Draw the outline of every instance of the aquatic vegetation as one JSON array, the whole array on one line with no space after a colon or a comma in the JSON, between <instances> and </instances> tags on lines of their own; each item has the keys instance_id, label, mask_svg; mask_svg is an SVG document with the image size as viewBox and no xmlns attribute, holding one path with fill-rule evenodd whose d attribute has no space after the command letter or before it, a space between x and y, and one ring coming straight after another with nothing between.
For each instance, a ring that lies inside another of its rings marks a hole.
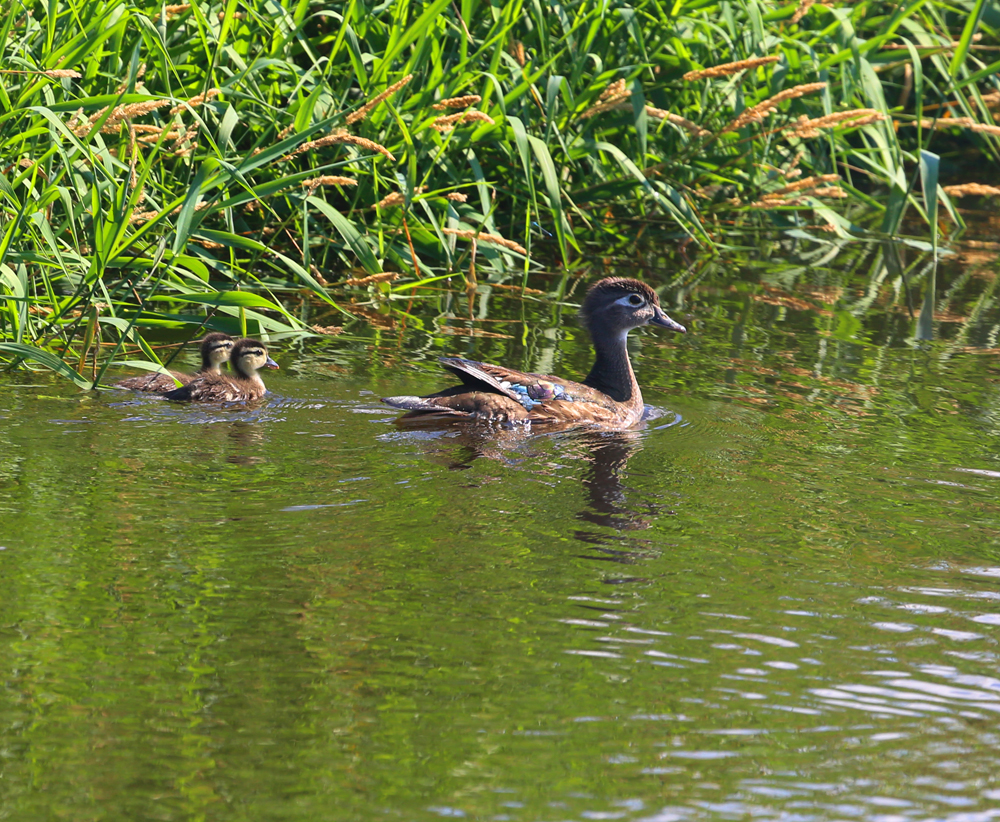
<instances>
[{"instance_id":1,"label":"aquatic vegetation","mask_svg":"<svg viewBox=\"0 0 1000 822\"><path fill-rule=\"evenodd\" d=\"M799 230L813 237L897 236L909 211L937 241L937 202L953 227L964 224L946 188L915 185L922 157L969 149L992 164L1000 157L994 111L1000 105L994 31L977 0L963 19L944 3L789 3L777 9L754 0L734 5L688 0L666 9L652 0L614 8L589 0L549 8L517 0L489 7L476 2L347 3L333 10L304 2L291 7L225 4L131 5L116 0L15 3L2 22L0 145L0 355L11 365L33 362L73 378L82 388L101 382L108 364L137 356L159 369L156 338L196 338L208 330L273 338L316 333L305 305L326 304L348 322L364 312L350 300L410 299L439 282L473 290L480 281L521 283L542 260L572 269L597 248L620 249L635 240L634 219L666 241L719 250L733 229ZM983 182L949 178L949 187Z\"/></svg>"}]
</instances>

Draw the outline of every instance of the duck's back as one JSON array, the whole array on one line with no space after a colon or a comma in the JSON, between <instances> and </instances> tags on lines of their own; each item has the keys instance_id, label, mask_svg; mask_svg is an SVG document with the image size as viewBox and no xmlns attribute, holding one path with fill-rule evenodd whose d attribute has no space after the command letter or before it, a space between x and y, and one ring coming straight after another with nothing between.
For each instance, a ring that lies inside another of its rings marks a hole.
<instances>
[{"instance_id":1,"label":"duck's back","mask_svg":"<svg viewBox=\"0 0 1000 822\"><path fill-rule=\"evenodd\" d=\"M168 399L179 401L210 402L238 402L260 399L266 390L261 382L244 379L237 379L221 374L205 374L190 381L183 386L167 392L163 395Z\"/></svg>"},{"instance_id":2,"label":"duck's back","mask_svg":"<svg viewBox=\"0 0 1000 822\"><path fill-rule=\"evenodd\" d=\"M442 365L462 380L462 384L425 397L392 397L382 400L388 404L418 414L440 414L506 422L525 421L540 423L557 423L632 424L634 413L629 404L616 402L609 396L590 386L553 376L523 372L497 365L456 358L442 358Z\"/></svg>"},{"instance_id":3,"label":"duck's back","mask_svg":"<svg viewBox=\"0 0 1000 822\"><path fill-rule=\"evenodd\" d=\"M183 386L193 381L197 376L174 371L169 372L176 380L162 373L148 374L125 379L114 383L115 387L150 393L164 394L178 388L178 382Z\"/></svg>"}]
</instances>

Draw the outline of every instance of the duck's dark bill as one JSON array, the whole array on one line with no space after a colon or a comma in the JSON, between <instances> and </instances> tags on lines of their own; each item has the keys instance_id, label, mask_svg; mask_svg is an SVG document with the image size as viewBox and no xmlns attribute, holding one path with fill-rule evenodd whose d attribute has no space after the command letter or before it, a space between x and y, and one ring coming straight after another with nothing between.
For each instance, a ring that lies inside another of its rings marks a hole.
<instances>
[{"instance_id":1,"label":"duck's dark bill","mask_svg":"<svg viewBox=\"0 0 1000 822\"><path fill-rule=\"evenodd\" d=\"M279 369L278 365L269 355L263 367L270 369Z\"/></svg>"},{"instance_id":2,"label":"duck's dark bill","mask_svg":"<svg viewBox=\"0 0 1000 822\"><path fill-rule=\"evenodd\" d=\"M673 320L658 308L656 314L650 322L653 324L659 325L681 333L686 333L686 328Z\"/></svg>"}]
</instances>

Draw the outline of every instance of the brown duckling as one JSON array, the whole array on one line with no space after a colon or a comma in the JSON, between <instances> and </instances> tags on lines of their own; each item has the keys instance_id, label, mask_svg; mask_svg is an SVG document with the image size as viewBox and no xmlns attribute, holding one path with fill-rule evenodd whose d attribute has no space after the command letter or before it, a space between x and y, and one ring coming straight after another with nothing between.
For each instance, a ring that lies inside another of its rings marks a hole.
<instances>
[{"instance_id":1,"label":"brown duckling","mask_svg":"<svg viewBox=\"0 0 1000 822\"><path fill-rule=\"evenodd\" d=\"M589 289L579 314L592 338L596 356L594 365L582 384L552 376L526 373L495 365L454 358L442 358L441 363L461 380L461 384L424 397L399 396L382 399L388 405L409 411L408 417L433 415L502 422L594 424L609 428L627 428L639 422L644 412L644 404L627 352L626 341L629 330L651 323L682 333L686 330L662 311L657 294L647 285L635 279L613 277L600 280Z\"/></svg>"},{"instance_id":2,"label":"brown duckling","mask_svg":"<svg viewBox=\"0 0 1000 822\"><path fill-rule=\"evenodd\" d=\"M167 399L182 401L207 402L227 402L250 401L260 399L266 392L266 388L257 371L262 368L275 369L279 367L268 355L266 347L258 340L243 338L235 342L230 357L230 365L234 372L232 376L219 373L200 376L189 383L164 394Z\"/></svg>"},{"instance_id":3,"label":"brown duckling","mask_svg":"<svg viewBox=\"0 0 1000 822\"><path fill-rule=\"evenodd\" d=\"M147 392L162 394L178 388L177 380L183 387L198 377L209 374L217 374L221 372L220 366L229 359L235 341L229 335L217 332L206 335L200 342L201 366L197 374L191 375L171 370L172 377L162 373L154 373L125 379L115 383L115 387Z\"/></svg>"}]
</instances>

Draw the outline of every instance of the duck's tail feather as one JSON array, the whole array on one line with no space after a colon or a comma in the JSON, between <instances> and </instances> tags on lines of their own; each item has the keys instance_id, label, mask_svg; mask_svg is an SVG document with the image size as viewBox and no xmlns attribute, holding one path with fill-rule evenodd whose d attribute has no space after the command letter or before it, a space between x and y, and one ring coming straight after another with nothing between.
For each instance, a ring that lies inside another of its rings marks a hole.
<instances>
[{"instance_id":1,"label":"duck's tail feather","mask_svg":"<svg viewBox=\"0 0 1000 822\"><path fill-rule=\"evenodd\" d=\"M392 407L418 414L425 413L431 413L446 414L454 416L468 416L467 412L448 407L438 403L434 397L425 398L413 396L382 397L382 402Z\"/></svg>"}]
</instances>

